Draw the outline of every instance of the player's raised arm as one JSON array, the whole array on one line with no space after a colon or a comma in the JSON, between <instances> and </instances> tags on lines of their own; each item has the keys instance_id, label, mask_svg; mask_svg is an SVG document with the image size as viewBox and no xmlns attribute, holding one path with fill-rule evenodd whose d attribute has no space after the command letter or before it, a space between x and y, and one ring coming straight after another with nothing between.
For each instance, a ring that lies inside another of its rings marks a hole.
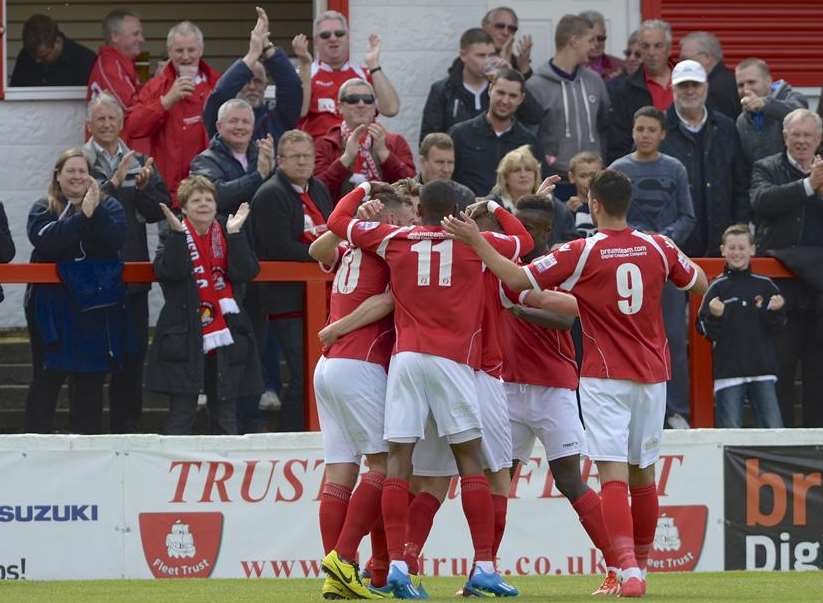
<instances>
[{"instance_id":1,"label":"player's raised arm","mask_svg":"<svg viewBox=\"0 0 823 603\"><path fill-rule=\"evenodd\" d=\"M371 189L368 182L364 182L359 185L341 199L336 206L329 217L327 224L329 230L342 239L346 239L349 225L353 219L358 207L362 201L369 193Z\"/></svg>"},{"instance_id":2,"label":"player's raised arm","mask_svg":"<svg viewBox=\"0 0 823 603\"><path fill-rule=\"evenodd\" d=\"M496 219L506 234L513 237L517 237L520 241L520 246L519 255L522 256L528 255L534 248L534 240L520 220L493 200L489 200L487 206L488 210Z\"/></svg>"},{"instance_id":3,"label":"player's raised arm","mask_svg":"<svg viewBox=\"0 0 823 603\"><path fill-rule=\"evenodd\" d=\"M472 247L481 259L492 272L512 290L521 291L532 286L528 277L522 268L501 255L497 251L481 234L475 221L467 217L462 220L453 216L447 216L441 223L444 229L455 238Z\"/></svg>"},{"instance_id":4,"label":"player's raised arm","mask_svg":"<svg viewBox=\"0 0 823 603\"><path fill-rule=\"evenodd\" d=\"M310 256L324 266L329 268L333 268L338 256L337 248L342 239L331 231L327 231L311 243L308 251Z\"/></svg>"}]
</instances>

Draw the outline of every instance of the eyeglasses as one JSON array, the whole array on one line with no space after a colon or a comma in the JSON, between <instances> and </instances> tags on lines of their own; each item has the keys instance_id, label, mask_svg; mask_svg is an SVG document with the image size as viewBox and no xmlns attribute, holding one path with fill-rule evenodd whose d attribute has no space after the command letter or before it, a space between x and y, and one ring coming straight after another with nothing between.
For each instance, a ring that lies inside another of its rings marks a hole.
<instances>
[{"instance_id":1,"label":"eyeglasses","mask_svg":"<svg viewBox=\"0 0 823 603\"><path fill-rule=\"evenodd\" d=\"M294 153L296 154L284 155L280 155L280 159L289 161L296 160L302 160L309 161L313 159L314 155L310 153Z\"/></svg>"},{"instance_id":2,"label":"eyeglasses","mask_svg":"<svg viewBox=\"0 0 823 603\"><path fill-rule=\"evenodd\" d=\"M327 31L323 31L318 34L318 37L324 40L330 39L333 35L337 38L342 38L347 35L347 31L343 30L336 30L332 31L328 30Z\"/></svg>"},{"instance_id":3,"label":"eyeglasses","mask_svg":"<svg viewBox=\"0 0 823 603\"><path fill-rule=\"evenodd\" d=\"M606 41L607 39L607 35L597 35L596 38L597 42L602 43Z\"/></svg>"},{"instance_id":4,"label":"eyeglasses","mask_svg":"<svg viewBox=\"0 0 823 603\"><path fill-rule=\"evenodd\" d=\"M500 22L498 22L493 24L494 28L501 31L506 29L509 33L514 34L518 31L518 27L519 26Z\"/></svg>"},{"instance_id":5,"label":"eyeglasses","mask_svg":"<svg viewBox=\"0 0 823 603\"><path fill-rule=\"evenodd\" d=\"M348 104L356 104L361 101L367 105L372 105L375 101L374 95L370 94L350 94L345 96L341 97L341 102Z\"/></svg>"},{"instance_id":6,"label":"eyeglasses","mask_svg":"<svg viewBox=\"0 0 823 603\"><path fill-rule=\"evenodd\" d=\"M631 57L638 59L642 58L642 55L640 51L636 51L632 52L631 50L627 49L626 48L623 52L624 55L627 59Z\"/></svg>"}]
</instances>

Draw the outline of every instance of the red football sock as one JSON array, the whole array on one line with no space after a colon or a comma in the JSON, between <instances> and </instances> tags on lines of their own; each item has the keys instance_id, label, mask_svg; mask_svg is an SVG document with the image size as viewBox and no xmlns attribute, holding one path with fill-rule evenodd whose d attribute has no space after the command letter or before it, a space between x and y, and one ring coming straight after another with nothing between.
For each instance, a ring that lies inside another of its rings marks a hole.
<instances>
[{"instance_id":1,"label":"red football sock","mask_svg":"<svg viewBox=\"0 0 823 603\"><path fill-rule=\"evenodd\" d=\"M461 499L464 513L468 523L474 548L474 561L488 561L493 562L492 547L494 539L494 515L492 499L488 482L485 476L481 475L463 476L461 480Z\"/></svg>"},{"instance_id":2,"label":"red football sock","mask_svg":"<svg viewBox=\"0 0 823 603\"><path fill-rule=\"evenodd\" d=\"M383 484L382 505L382 511L388 551L390 560L402 560L405 541L408 512L408 495L409 481L397 478L386 478Z\"/></svg>"},{"instance_id":3,"label":"red football sock","mask_svg":"<svg viewBox=\"0 0 823 603\"><path fill-rule=\"evenodd\" d=\"M324 485L320 497L319 520L322 541L325 555L334 549L346 518L347 510L352 490L345 486L327 481Z\"/></svg>"},{"instance_id":4,"label":"red football sock","mask_svg":"<svg viewBox=\"0 0 823 603\"><path fill-rule=\"evenodd\" d=\"M383 522L382 513L379 513L370 533L372 552L372 557L370 562L371 580L371 584L377 587L385 586L388 572L389 562L389 557L386 542L386 537Z\"/></svg>"},{"instance_id":5,"label":"red football sock","mask_svg":"<svg viewBox=\"0 0 823 603\"><path fill-rule=\"evenodd\" d=\"M593 543L602 552L607 567L618 567L617 560L612 552L609 537L609 533L604 522L600 496L589 488L584 494L571 503L583 526Z\"/></svg>"},{"instance_id":6,"label":"red football sock","mask_svg":"<svg viewBox=\"0 0 823 603\"><path fill-rule=\"evenodd\" d=\"M659 506L655 483L644 487L631 488L631 509L635 547L634 548L636 560L640 569L645 569L651 547L653 543L657 525Z\"/></svg>"},{"instance_id":7,"label":"red football sock","mask_svg":"<svg viewBox=\"0 0 823 603\"><path fill-rule=\"evenodd\" d=\"M418 560L422 549L430 533L434 518L441 504L437 498L426 492L419 492L409 508L404 557L411 574L419 574Z\"/></svg>"},{"instance_id":8,"label":"red football sock","mask_svg":"<svg viewBox=\"0 0 823 603\"><path fill-rule=\"evenodd\" d=\"M508 497L496 494L491 494L494 512L494 536L492 548L492 557L496 560L498 551L505 531L506 523Z\"/></svg>"},{"instance_id":9,"label":"red football sock","mask_svg":"<svg viewBox=\"0 0 823 603\"><path fill-rule=\"evenodd\" d=\"M359 484L352 494L345 521L335 547L340 558L347 561L354 561L361 541L370 530L375 521L375 517L380 513L382 490L385 475L375 471L370 471L362 476Z\"/></svg>"},{"instance_id":10,"label":"red football sock","mask_svg":"<svg viewBox=\"0 0 823 603\"><path fill-rule=\"evenodd\" d=\"M634 544L632 514L629 507L628 496L628 483L614 480L602 483L601 495L602 513L609 535L610 544L618 565L622 569L637 567L637 563L634 553Z\"/></svg>"}]
</instances>

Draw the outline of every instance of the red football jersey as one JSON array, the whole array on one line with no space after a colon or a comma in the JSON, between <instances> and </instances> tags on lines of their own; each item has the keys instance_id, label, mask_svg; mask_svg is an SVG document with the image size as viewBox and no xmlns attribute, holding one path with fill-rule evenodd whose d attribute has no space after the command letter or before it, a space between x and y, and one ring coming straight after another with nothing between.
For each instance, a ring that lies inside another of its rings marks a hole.
<instances>
[{"instance_id":1,"label":"red football jersey","mask_svg":"<svg viewBox=\"0 0 823 603\"><path fill-rule=\"evenodd\" d=\"M338 71L325 64L316 60L311 66L311 99L308 112L299 122L297 127L307 132L315 139L326 134L329 129L339 124L342 119L337 110L337 99L339 90L343 83L350 79L355 78L363 79L371 83L372 79L367 69L347 62Z\"/></svg>"},{"instance_id":2,"label":"red football jersey","mask_svg":"<svg viewBox=\"0 0 823 603\"><path fill-rule=\"evenodd\" d=\"M348 315L368 298L386 292L389 281L389 269L385 262L373 254L351 246L347 243L342 243L337 249L337 260L331 270L336 270L332 286L328 324ZM323 353L328 358L346 358L375 363L387 366L390 358L394 342L394 322L391 314L382 319L342 336ZM330 268L321 264L324 271Z\"/></svg>"},{"instance_id":3,"label":"red football jersey","mask_svg":"<svg viewBox=\"0 0 823 603\"><path fill-rule=\"evenodd\" d=\"M502 377L505 382L512 383L571 389L578 389L578 376L574 345L570 332L545 328L516 317L508 311L504 311L501 323L501 344L504 359ZM498 291L498 298L504 300L507 305L518 304L518 294L503 286Z\"/></svg>"},{"instance_id":4,"label":"red football jersey","mask_svg":"<svg viewBox=\"0 0 823 603\"><path fill-rule=\"evenodd\" d=\"M667 278L681 289L689 289L696 281L698 274L687 258L662 235L644 233L627 228L619 231L602 230L590 238L571 241L553 252L536 259L524 269L534 287L544 289L556 287L574 294L578 301L583 332L584 352L581 376L598 378L623 379L643 383L657 383L671 379L670 360L660 301Z\"/></svg>"}]
</instances>

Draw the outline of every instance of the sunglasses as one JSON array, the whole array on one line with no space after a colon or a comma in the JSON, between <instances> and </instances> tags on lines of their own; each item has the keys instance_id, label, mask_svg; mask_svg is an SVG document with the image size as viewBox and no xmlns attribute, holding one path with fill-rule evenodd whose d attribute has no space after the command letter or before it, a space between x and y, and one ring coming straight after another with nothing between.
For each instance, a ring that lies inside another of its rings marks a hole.
<instances>
[{"instance_id":1,"label":"sunglasses","mask_svg":"<svg viewBox=\"0 0 823 603\"><path fill-rule=\"evenodd\" d=\"M352 94L341 97L341 102L348 104L356 104L361 101L367 105L375 104L375 99L374 95L370 94Z\"/></svg>"},{"instance_id":2,"label":"sunglasses","mask_svg":"<svg viewBox=\"0 0 823 603\"><path fill-rule=\"evenodd\" d=\"M344 38L348 33L344 30L337 30L333 31L327 30L328 31L323 31L318 34L318 37L324 40L330 39L333 35L337 38Z\"/></svg>"},{"instance_id":3,"label":"sunglasses","mask_svg":"<svg viewBox=\"0 0 823 603\"><path fill-rule=\"evenodd\" d=\"M642 58L642 55L640 51L636 51L632 52L632 51L627 49L623 51L625 58L629 58L632 57L638 59Z\"/></svg>"},{"instance_id":4,"label":"sunglasses","mask_svg":"<svg viewBox=\"0 0 823 603\"><path fill-rule=\"evenodd\" d=\"M512 34L516 33L518 30L518 26L514 25L507 24L505 23L499 22L493 24L494 28L501 31L506 30Z\"/></svg>"},{"instance_id":5,"label":"sunglasses","mask_svg":"<svg viewBox=\"0 0 823 603\"><path fill-rule=\"evenodd\" d=\"M606 41L607 39L607 35L597 35L596 38L597 42L602 43Z\"/></svg>"}]
</instances>

